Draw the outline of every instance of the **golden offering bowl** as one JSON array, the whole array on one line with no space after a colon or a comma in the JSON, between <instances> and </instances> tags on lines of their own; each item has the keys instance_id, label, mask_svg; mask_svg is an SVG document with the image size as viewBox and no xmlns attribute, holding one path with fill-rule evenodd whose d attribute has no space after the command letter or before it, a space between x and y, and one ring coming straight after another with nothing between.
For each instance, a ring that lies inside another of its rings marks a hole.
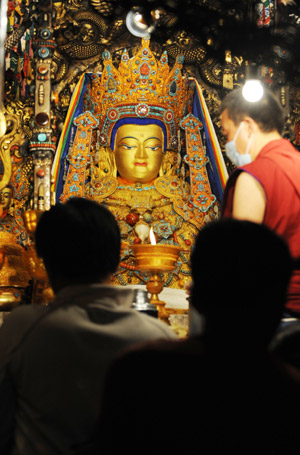
<instances>
[{"instance_id":1,"label":"golden offering bowl","mask_svg":"<svg viewBox=\"0 0 300 455\"><path fill-rule=\"evenodd\" d=\"M131 245L135 256L137 266L140 271L149 272L150 275L146 285L147 290L151 294L150 303L156 305L158 312L159 319L168 319L169 314L165 309L165 303L159 299L158 295L163 289L164 283L161 274L165 272L169 272L173 271L181 249L179 246L163 244L154 244L156 245L148 244L144 245L143 244Z\"/></svg>"},{"instance_id":2,"label":"golden offering bowl","mask_svg":"<svg viewBox=\"0 0 300 455\"><path fill-rule=\"evenodd\" d=\"M21 288L18 286L0 286L0 309L1 313L6 311L10 311L21 303L23 298L25 294L25 289Z\"/></svg>"},{"instance_id":3,"label":"golden offering bowl","mask_svg":"<svg viewBox=\"0 0 300 455\"><path fill-rule=\"evenodd\" d=\"M38 222L40 218L43 213L43 211L39 210L28 210L22 213L22 218L24 222L25 227L31 239L33 238L37 225Z\"/></svg>"}]
</instances>

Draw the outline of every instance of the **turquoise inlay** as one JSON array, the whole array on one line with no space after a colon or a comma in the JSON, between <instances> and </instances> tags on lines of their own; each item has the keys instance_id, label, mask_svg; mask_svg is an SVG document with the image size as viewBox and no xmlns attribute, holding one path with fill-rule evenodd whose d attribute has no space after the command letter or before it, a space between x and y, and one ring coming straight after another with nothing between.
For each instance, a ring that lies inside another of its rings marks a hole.
<instances>
[{"instance_id":1,"label":"turquoise inlay","mask_svg":"<svg viewBox=\"0 0 300 455\"><path fill-rule=\"evenodd\" d=\"M79 190L79 188L74 184L70 187L70 191L74 193L77 193Z\"/></svg>"},{"instance_id":2,"label":"turquoise inlay","mask_svg":"<svg viewBox=\"0 0 300 455\"><path fill-rule=\"evenodd\" d=\"M47 138L47 135L44 133L39 133L37 137L38 141L43 142L45 142Z\"/></svg>"},{"instance_id":3,"label":"turquoise inlay","mask_svg":"<svg viewBox=\"0 0 300 455\"><path fill-rule=\"evenodd\" d=\"M79 136L81 138L85 139L87 136L87 132L83 130L81 130Z\"/></svg>"}]
</instances>

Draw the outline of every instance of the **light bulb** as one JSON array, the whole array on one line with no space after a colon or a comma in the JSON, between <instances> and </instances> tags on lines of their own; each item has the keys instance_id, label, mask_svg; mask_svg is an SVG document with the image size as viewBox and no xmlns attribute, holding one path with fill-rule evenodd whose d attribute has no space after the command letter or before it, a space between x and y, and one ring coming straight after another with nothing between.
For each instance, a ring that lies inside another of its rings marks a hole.
<instances>
[{"instance_id":1,"label":"light bulb","mask_svg":"<svg viewBox=\"0 0 300 455\"><path fill-rule=\"evenodd\" d=\"M143 11L136 8L131 9L126 16L126 24L127 28L132 35L139 37L148 37L155 27L155 24L151 15L147 18L147 14L143 13Z\"/></svg>"},{"instance_id":2,"label":"light bulb","mask_svg":"<svg viewBox=\"0 0 300 455\"><path fill-rule=\"evenodd\" d=\"M263 97L264 91L263 87L261 83L258 79L250 79L246 81L244 86L242 90L243 97L249 102L256 102L260 100Z\"/></svg>"}]
</instances>

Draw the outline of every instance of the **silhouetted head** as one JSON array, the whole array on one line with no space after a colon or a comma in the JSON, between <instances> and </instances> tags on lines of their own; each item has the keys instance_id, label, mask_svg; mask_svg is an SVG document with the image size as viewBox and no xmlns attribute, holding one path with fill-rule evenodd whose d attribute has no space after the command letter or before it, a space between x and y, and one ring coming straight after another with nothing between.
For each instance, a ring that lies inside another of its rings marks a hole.
<instances>
[{"instance_id":1,"label":"silhouetted head","mask_svg":"<svg viewBox=\"0 0 300 455\"><path fill-rule=\"evenodd\" d=\"M38 223L35 235L37 254L43 259L53 288L55 292L66 285L101 282L106 281L109 276L117 270L120 257L120 231L116 220L109 210L93 201L82 198L72 198L67 203L54 205L49 211L44 212Z\"/></svg>"},{"instance_id":2,"label":"silhouetted head","mask_svg":"<svg viewBox=\"0 0 300 455\"><path fill-rule=\"evenodd\" d=\"M267 342L272 335L280 321L286 299L286 293L292 270L292 261L288 247L284 240L264 225L233 219L222 219L206 226L198 234L191 257L193 282L192 297L192 304L205 316L208 327L216 324L233 329L238 328L246 334L250 331L254 337L259 337Z\"/></svg>"}]
</instances>

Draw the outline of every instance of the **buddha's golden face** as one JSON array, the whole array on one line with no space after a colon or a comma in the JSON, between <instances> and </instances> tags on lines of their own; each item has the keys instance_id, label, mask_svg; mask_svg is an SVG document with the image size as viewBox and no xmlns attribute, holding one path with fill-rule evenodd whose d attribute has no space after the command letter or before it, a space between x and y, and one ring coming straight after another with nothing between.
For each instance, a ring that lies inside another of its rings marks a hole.
<instances>
[{"instance_id":1,"label":"buddha's golden face","mask_svg":"<svg viewBox=\"0 0 300 455\"><path fill-rule=\"evenodd\" d=\"M162 161L163 153L164 135L162 130L157 124L143 125L126 124L119 127L116 134L114 151L117 169L121 177L130 182L137 183L148 183L158 176Z\"/></svg>"},{"instance_id":2,"label":"buddha's golden face","mask_svg":"<svg viewBox=\"0 0 300 455\"><path fill-rule=\"evenodd\" d=\"M3 210L8 210L11 204L12 200L12 192L11 188L7 187L0 192L0 203L2 207Z\"/></svg>"}]
</instances>

